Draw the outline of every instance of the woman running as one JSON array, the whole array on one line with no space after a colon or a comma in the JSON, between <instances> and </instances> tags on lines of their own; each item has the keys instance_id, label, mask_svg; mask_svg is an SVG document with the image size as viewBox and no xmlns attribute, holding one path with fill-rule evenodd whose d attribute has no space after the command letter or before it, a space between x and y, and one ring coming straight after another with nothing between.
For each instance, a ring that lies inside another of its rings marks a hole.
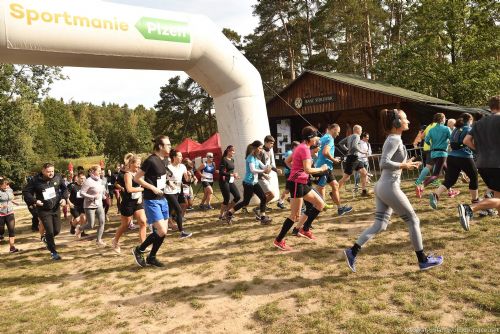
<instances>
[{"instance_id":1,"label":"woman running","mask_svg":"<svg viewBox=\"0 0 500 334\"><path fill-rule=\"evenodd\" d=\"M69 197L68 202L69 202L70 212L73 218L71 222L70 234L74 235L76 231L76 227L79 225L84 225L85 223L84 199L80 192L82 186L86 179L84 172L79 172L75 177L75 181L68 186L69 193ZM82 237L83 233L79 236Z\"/></svg>"},{"instance_id":2,"label":"woman running","mask_svg":"<svg viewBox=\"0 0 500 334\"><path fill-rule=\"evenodd\" d=\"M234 146L230 145L224 150L219 169L219 186L223 196L223 203L221 206L219 219L222 220L224 212L234 207L236 203L240 201L241 197L238 189L234 182L239 179L239 175L234 170L235 168L234 159L233 159L235 152ZM230 204L230 197L232 193L233 199Z\"/></svg>"},{"instance_id":3,"label":"woman running","mask_svg":"<svg viewBox=\"0 0 500 334\"><path fill-rule=\"evenodd\" d=\"M478 193L478 173L471 149L463 143L464 138L468 135L472 128L473 116L467 113L463 113L455 124L455 128L451 134L450 145L452 151L448 153L447 168L445 175L445 182L435 191L429 195L430 205L433 209L437 209L440 195L450 189L454 185L455 185L462 171L466 174L469 179L469 189L471 197L471 202L475 203L479 202Z\"/></svg>"},{"instance_id":4,"label":"woman running","mask_svg":"<svg viewBox=\"0 0 500 334\"><path fill-rule=\"evenodd\" d=\"M262 173L268 175L272 169L271 166L265 166L258 158L263 149L263 143L258 140L256 140L247 147L246 169L246 173L243 181L244 197L243 201L238 202L234 207L227 210L223 218L226 219L227 223L231 224L234 213L249 204L253 195L257 195L260 200L260 217L259 221L264 225L270 224L272 219L265 215L266 203L266 197L264 192L258 182L258 175Z\"/></svg>"},{"instance_id":5,"label":"woman running","mask_svg":"<svg viewBox=\"0 0 500 334\"><path fill-rule=\"evenodd\" d=\"M84 199L84 209L87 221L84 226L77 226L75 233L78 239L81 237L81 233L87 229L93 229L95 224L96 214L99 223L99 227L96 240L97 247L102 247L106 246L105 242L102 239L105 226L105 214L103 204L103 198L105 191L104 186L100 178L101 168L99 165L92 165L89 171L89 176L82 185L80 192Z\"/></svg>"},{"instance_id":6,"label":"woman running","mask_svg":"<svg viewBox=\"0 0 500 334\"><path fill-rule=\"evenodd\" d=\"M426 256L424 252L419 220L411 204L405 194L400 188L401 182L401 174L403 169L407 169L411 170L419 167L421 163L415 162L411 159L407 160L407 152L401 138L402 133L408 130L410 124L404 111L398 109L390 110L384 109L381 113L382 124L389 135L384 143L380 160L380 168L382 172L381 176L375 187L376 205L375 221L373 225L364 231L353 246L344 251L349 268L356 273L356 259L361 247L377 234L386 229L393 210L405 221L409 229L411 241L415 250L420 270L426 270L443 264L443 256Z\"/></svg>"},{"instance_id":7,"label":"woman running","mask_svg":"<svg viewBox=\"0 0 500 334\"><path fill-rule=\"evenodd\" d=\"M295 148L292 155L285 160L285 164L289 166L291 170L286 186L290 193L291 200L290 203L290 215L284 222L280 232L274 241L274 246L284 251L291 250L291 247L287 246L284 238L293 225L299 221L302 207L304 200L311 203L312 207L307 214L307 218L302 228L299 230L298 235L312 240L315 239L310 230L311 225L314 220L324 208L325 204L323 200L319 194L311 189L308 183L310 174L316 174L324 172L328 170L328 166L324 164L319 168L314 168L311 153L311 146L318 146L320 135L315 128L311 126L303 127L301 134L304 141L300 145Z\"/></svg>"},{"instance_id":8,"label":"woman running","mask_svg":"<svg viewBox=\"0 0 500 334\"><path fill-rule=\"evenodd\" d=\"M438 124L433 128L429 131L425 138L425 143L430 145L431 159L433 160L434 168L431 176L426 178L423 184L425 186L438 179L444 167L445 167L448 154L448 150L449 140L451 136L451 132L449 128L444 125L446 119L444 114L438 113L436 117Z\"/></svg>"},{"instance_id":9,"label":"woman running","mask_svg":"<svg viewBox=\"0 0 500 334\"><path fill-rule=\"evenodd\" d=\"M182 206L184 211L183 215L185 216L187 210L193 210L194 195L192 186L197 184L198 180L194 173L194 163L188 158L183 159L183 163L186 167L187 172L186 176L183 180L182 188L184 196L187 202Z\"/></svg>"},{"instance_id":10,"label":"woman running","mask_svg":"<svg viewBox=\"0 0 500 334\"><path fill-rule=\"evenodd\" d=\"M165 189L165 197L167 200L169 209L170 217L169 219L172 219L172 211L175 211L175 219L180 236L181 239L192 237L192 233L186 232L183 228L183 219L184 221L183 211L181 204L185 203L185 199L182 190L182 182L183 178L187 178L187 170L184 164L182 164L182 153L173 149L172 149L169 154L171 161L167 168L167 185Z\"/></svg>"},{"instance_id":11,"label":"woman running","mask_svg":"<svg viewBox=\"0 0 500 334\"><path fill-rule=\"evenodd\" d=\"M283 159L285 160L291 155L292 155L294 149L301 143L297 141L293 141L292 144L286 144L286 151L283 155ZM285 209L284 201L286 197L290 194L289 190L288 190L285 185L285 188L280 197L277 204L278 208L283 209ZM288 178L290 174L290 169L285 163L284 171L285 179L289 179Z\"/></svg>"},{"instance_id":12,"label":"woman running","mask_svg":"<svg viewBox=\"0 0 500 334\"><path fill-rule=\"evenodd\" d=\"M142 202L142 194L144 190L142 187L133 180L141 164L141 159L139 156L129 152L124 158L125 166L125 170L121 172L116 181L124 189L121 195L121 200L122 200L120 208L121 218L121 224L116 233L112 241L112 247L117 253L121 253L121 248L119 244L120 237L128 229L133 217L136 219L139 225L139 237L142 244L146 238L146 217Z\"/></svg>"},{"instance_id":13,"label":"woman running","mask_svg":"<svg viewBox=\"0 0 500 334\"><path fill-rule=\"evenodd\" d=\"M21 251L15 247L15 222L14 209L13 205L20 205L14 199L13 190L9 186L9 180L5 178L0 180L0 235L4 236L5 230L5 225L7 225L8 232L9 238L9 253L16 253Z\"/></svg>"},{"instance_id":14,"label":"woman running","mask_svg":"<svg viewBox=\"0 0 500 334\"><path fill-rule=\"evenodd\" d=\"M201 179L202 185L204 189L204 195L200 205L200 210L210 210L215 209L211 205L211 201L213 194L213 189L214 175L216 171L216 167L213 158L213 153L209 152L206 155L206 161L201 164L197 171L201 174Z\"/></svg>"}]
</instances>

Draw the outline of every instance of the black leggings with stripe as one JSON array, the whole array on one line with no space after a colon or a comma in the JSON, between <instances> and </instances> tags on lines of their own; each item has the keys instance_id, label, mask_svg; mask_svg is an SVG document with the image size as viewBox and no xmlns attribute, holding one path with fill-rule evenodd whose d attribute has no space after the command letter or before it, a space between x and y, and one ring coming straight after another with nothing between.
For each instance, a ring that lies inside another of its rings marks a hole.
<instances>
[{"instance_id":1,"label":"black leggings with stripe","mask_svg":"<svg viewBox=\"0 0 500 334\"><path fill-rule=\"evenodd\" d=\"M250 202L252 197L254 194L259 197L260 201L260 211L262 215L265 211L266 205L266 197L264 192L261 187L258 183L254 185L243 182L244 194L243 198L244 197L243 201L237 203L234 208L235 212L246 206L248 206Z\"/></svg>"}]
</instances>

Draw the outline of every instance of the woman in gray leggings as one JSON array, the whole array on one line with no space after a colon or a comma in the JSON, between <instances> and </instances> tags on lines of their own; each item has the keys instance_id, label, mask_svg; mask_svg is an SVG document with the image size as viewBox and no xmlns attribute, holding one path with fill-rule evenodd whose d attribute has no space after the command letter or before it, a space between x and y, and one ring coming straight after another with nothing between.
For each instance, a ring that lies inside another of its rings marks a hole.
<instances>
[{"instance_id":1,"label":"woman in gray leggings","mask_svg":"<svg viewBox=\"0 0 500 334\"><path fill-rule=\"evenodd\" d=\"M392 110L383 109L381 113L382 121L385 129L389 134L384 144L380 161L381 176L375 187L376 201L376 206L375 221L373 225L365 230L359 237L353 247L349 248L344 251L349 268L354 272L356 272L355 264L357 255L362 246L377 234L385 230L394 211L403 219L408 226L412 244L415 250L419 264L420 270L426 270L442 264L443 260L443 256L426 256L423 249L420 227L420 221L408 199L400 187L401 179L401 173L403 169L413 169L419 167L420 162L414 162L413 159L407 160L407 153L402 141L401 136L402 132L409 129L409 122L405 113L401 110L396 109Z\"/></svg>"},{"instance_id":2,"label":"woman in gray leggings","mask_svg":"<svg viewBox=\"0 0 500 334\"><path fill-rule=\"evenodd\" d=\"M75 231L77 238L80 238L81 234L84 230L94 228L96 215L99 222L99 228L98 230L96 244L101 247L105 246L105 244L102 240L105 224L105 213L103 205L104 186L100 179L100 175L101 169L99 165L93 165L89 171L90 177L86 179L79 192L84 199L84 207L87 223L81 227L78 225Z\"/></svg>"}]
</instances>

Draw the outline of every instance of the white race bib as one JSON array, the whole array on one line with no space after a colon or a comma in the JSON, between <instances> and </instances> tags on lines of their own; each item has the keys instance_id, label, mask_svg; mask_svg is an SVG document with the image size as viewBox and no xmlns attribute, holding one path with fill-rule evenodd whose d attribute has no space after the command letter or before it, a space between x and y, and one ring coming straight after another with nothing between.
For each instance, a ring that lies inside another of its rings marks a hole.
<instances>
[{"instance_id":1,"label":"white race bib","mask_svg":"<svg viewBox=\"0 0 500 334\"><path fill-rule=\"evenodd\" d=\"M256 183L258 183L258 174L254 174L253 177L253 181L254 185Z\"/></svg>"},{"instance_id":2,"label":"white race bib","mask_svg":"<svg viewBox=\"0 0 500 334\"><path fill-rule=\"evenodd\" d=\"M43 192L43 196L44 200L48 200L52 199L56 197L56 192L54 187L52 187L45 189Z\"/></svg>"},{"instance_id":3,"label":"white race bib","mask_svg":"<svg viewBox=\"0 0 500 334\"><path fill-rule=\"evenodd\" d=\"M184 196L190 196L190 188L188 187L183 187L183 192Z\"/></svg>"},{"instance_id":4,"label":"white race bib","mask_svg":"<svg viewBox=\"0 0 500 334\"><path fill-rule=\"evenodd\" d=\"M207 172L204 172L203 171L202 176L204 180L204 181L211 182L213 181L213 174Z\"/></svg>"},{"instance_id":5,"label":"white race bib","mask_svg":"<svg viewBox=\"0 0 500 334\"><path fill-rule=\"evenodd\" d=\"M141 198L142 196L142 192L133 192L135 193L131 193L131 199L137 200Z\"/></svg>"},{"instance_id":6,"label":"white race bib","mask_svg":"<svg viewBox=\"0 0 500 334\"><path fill-rule=\"evenodd\" d=\"M76 198L82 198L80 191L78 191L76 195Z\"/></svg>"},{"instance_id":7,"label":"white race bib","mask_svg":"<svg viewBox=\"0 0 500 334\"><path fill-rule=\"evenodd\" d=\"M230 183L234 183L234 176L230 176L228 183L229 182Z\"/></svg>"},{"instance_id":8,"label":"white race bib","mask_svg":"<svg viewBox=\"0 0 500 334\"><path fill-rule=\"evenodd\" d=\"M157 188L161 190L164 190L166 186L166 175L162 175L161 177L157 179Z\"/></svg>"}]
</instances>

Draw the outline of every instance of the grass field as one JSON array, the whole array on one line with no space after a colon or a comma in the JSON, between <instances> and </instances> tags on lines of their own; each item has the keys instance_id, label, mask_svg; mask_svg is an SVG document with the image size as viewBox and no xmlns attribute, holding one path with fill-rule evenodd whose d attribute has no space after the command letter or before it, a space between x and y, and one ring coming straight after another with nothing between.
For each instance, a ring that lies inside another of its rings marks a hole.
<instances>
[{"instance_id":1,"label":"grass field","mask_svg":"<svg viewBox=\"0 0 500 334\"><path fill-rule=\"evenodd\" d=\"M356 274L351 273L345 263L342 250L353 243L360 232L372 223L374 199L352 199L347 193L342 194L355 209L354 213L338 218L331 210L321 214L313 229L318 241L314 243L302 238L288 237L287 241L295 250L288 253L280 252L271 245L288 211L272 210L272 226L260 226L251 215L238 214L236 223L231 226L217 224L218 209L205 214L197 211L188 213L186 229L195 233L192 238L181 241L176 233L168 235L158 257L168 265L164 269L137 268L129 251L138 243L137 232L130 232L122 237L122 254L115 254L110 247L96 249L94 240L76 241L68 232L68 224L64 225L62 234L56 239L63 262L52 262L36 234L29 231L30 222L26 211L16 212L19 254L10 255L5 240L1 246L0 287L2 292L0 326L3 333L418 333L423 327L434 333L456 333L449 329L467 329L469 333L498 333L500 329L500 268L498 258L500 228L498 216L474 220L470 232L464 232L458 223L456 208L458 201L468 201L467 188L460 186L462 193L457 199L442 199L439 210L431 211L427 199L416 200L410 183L405 183L404 188L414 205L421 220L425 249L445 257L444 266L425 272L419 272L405 224L395 216L387 230L368 243L359 256ZM105 240L109 245L119 222L113 206L110 211L112 221L106 225Z\"/></svg>"}]
</instances>

